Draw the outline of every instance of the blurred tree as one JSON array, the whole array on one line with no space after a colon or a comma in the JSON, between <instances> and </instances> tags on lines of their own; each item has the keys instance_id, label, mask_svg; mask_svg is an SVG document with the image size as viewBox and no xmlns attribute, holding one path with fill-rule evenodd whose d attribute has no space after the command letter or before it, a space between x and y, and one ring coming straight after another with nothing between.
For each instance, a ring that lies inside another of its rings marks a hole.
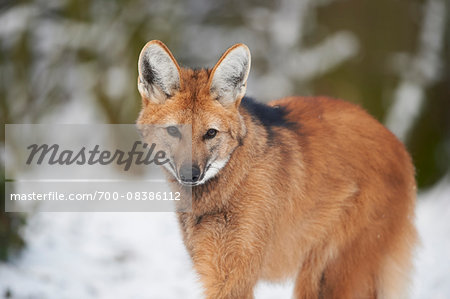
<instances>
[{"instance_id":1,"label":"blurred tree","mask_svg":"<svg viewBox=\"0 0 450 299\"><path fill-rule=\"evenodd\" d=\"M4 213L5 205L5 197L2 195L5 194L5 183L0 188L0 203L1 207L0 218L0 261L8 259L12 253L16 252L24 247L25 243L20 233L22 228L26 222L26 218L23 214L15 213ZM1 178L2 176L2 181L4 181L4 174L2 170Z\"/></svg>"},{"instance_id":2,"label":"blurred tree","mask_svg":"<svg viewBox=\"0 0 450 299\"><path fill-rule=\"evenodd\" d=\"M318 21L321 25L321 29L311 35L308 39L313 41L323 35L335 30L349 30L356 34L361 46L358 56L349 63L343 65L313 82L315 92L319 94L327 94L359 103L381 121L385 119L400 91L402 77L418 86L416 92L424 92L423 104L418 116L407 136L398 136L404 140L412 155L416 169L419 187L429 187L450 171L450 75L449 71L450 51L449 46L450 42L448 20L445 16L445 9L449 10L444 1L397 0L393 1L348 0L334 2L318 9ZM403 114L413 119L414 115L408 115L408 106L415 106L415 95L408 93L406 102L394 116L393 122L410 121L399 117ZM443 29L445 35L441 40L439 36ZM442 17L443 24L437 24ZM426 21L427 11L429 15Z\"/></svg>"},{"instance_id":3,"label":"blurred tree","mask_svg":"<svg viewBox=\"0 0 450 299\"><path fill-rule=\"evenodd\" d=\"M310 34L309 40L313 40L323 35L336 30L348 30L356 34L360 44L360 50L357 56L349 63L344 65L314 82L315 90L320 93L337 96L360 104L378 119L383 120L391 102L395 86L399 79L392 65L392 55L399 52L411 52L416 46L420 22L420 0L400 0L396 1L386 0L375 1L365 0L348 0L346 1L336 1L327 6L321 7L318 11L318 21L322 26L320 32Z\"/></svg>"}]
</instances>

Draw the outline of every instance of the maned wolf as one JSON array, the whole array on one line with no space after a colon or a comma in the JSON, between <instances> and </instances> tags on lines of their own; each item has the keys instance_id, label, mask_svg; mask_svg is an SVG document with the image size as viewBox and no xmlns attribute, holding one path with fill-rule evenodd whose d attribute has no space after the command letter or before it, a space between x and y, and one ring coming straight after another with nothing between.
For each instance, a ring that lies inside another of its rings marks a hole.
<instances>
[{"instance_id":1,"label":"maned wolf","mask_svg":"<svg viewBox=\"0 0 450 299\"><path fill-rule=\"evenodd\" d=\"M412 162L405 148L394 135L358 106L339 100L320 97L289 97L264 105L244 96L251 63L249 48L241 43L227 50L212 69L189 69L180 67L167 47L161 41L149 41L142 50L138 64L138 88L142 98L142 107L137 124L163 124L166 139L173 143L188 142L192 148L192 157L185 161L169 151L170 163L166 164L169 180L177 191L192 190L192 211L177 213L185 244L201 280L207 298L253 298L253 289L258 280L280 281L293 277L295 281L294 298L404 298L417 234L413 224L416 187ZM192 131L185 139L177 124L191 124Z\"/></svg>"}]
</instances>

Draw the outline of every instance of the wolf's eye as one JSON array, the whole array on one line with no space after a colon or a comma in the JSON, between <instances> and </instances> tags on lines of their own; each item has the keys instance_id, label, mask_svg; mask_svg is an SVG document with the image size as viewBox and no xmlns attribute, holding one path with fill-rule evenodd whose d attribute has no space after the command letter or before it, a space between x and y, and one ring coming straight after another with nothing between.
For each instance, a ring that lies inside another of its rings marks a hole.
<instances>
[{"instance_id":1,"label":"wolf's eye","mask_svg":"<svg viewBox=\"0 0 450 299\"><path fill-rule=\"evenodd\" d=\"M180 132L176 126L170 126L166 128L167 131L169 135L173 136L174 137L181 137L181 133Z\"/></svg>"},{"instance_id":2,"label":"wolf's eye","mask_svg":"<svg viewBox=\"0 0 450 299\"><path fill-rule=\"evenodd\" d=\"M209 129L204 136L205 139L211 139L215 137L218 131L215 129Z\"/></svg>"}]
</instances>

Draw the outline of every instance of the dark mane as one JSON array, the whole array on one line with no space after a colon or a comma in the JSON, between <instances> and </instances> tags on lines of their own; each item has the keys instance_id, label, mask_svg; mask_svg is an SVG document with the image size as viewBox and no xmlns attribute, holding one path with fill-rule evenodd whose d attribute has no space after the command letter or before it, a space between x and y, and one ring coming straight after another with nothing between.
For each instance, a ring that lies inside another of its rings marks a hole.
<instances>
[{"instance_id":1,"label":"dark mane","mask_svg":"<svg viewBox=\"0 0 450 299\"><path fill-rule=\"evenodd\" d=\"M295 124L286 119L287 112L285 108L277 106L273 107L256 101L248 97L244 97L241 102L241 107L245 109L251 116L253 120L258 121L267 129L269 129L272 127L285 127L290 128L295 125Z\"/></svg>"}]
</instances>

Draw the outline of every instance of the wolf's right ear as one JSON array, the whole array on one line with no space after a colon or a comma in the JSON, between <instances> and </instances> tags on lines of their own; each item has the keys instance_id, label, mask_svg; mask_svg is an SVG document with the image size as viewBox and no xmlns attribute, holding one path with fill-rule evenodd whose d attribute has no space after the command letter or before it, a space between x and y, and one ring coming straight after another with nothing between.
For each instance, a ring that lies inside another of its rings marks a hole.
<instances>
[{"instance_id":1,"label":"wolf's right ear","mask_svg":"<svg viewBox=\"0 0 450 299\"><path fill-rule=\"evenodd\" d=\"M164 103L166 99L172 96L180 87L180 68L178 64L169 49L160 41L156 40L152 40L145 45L140 54L138 64L138 89L144 101L160 104Z\"/></svg>"}]
</instances>

